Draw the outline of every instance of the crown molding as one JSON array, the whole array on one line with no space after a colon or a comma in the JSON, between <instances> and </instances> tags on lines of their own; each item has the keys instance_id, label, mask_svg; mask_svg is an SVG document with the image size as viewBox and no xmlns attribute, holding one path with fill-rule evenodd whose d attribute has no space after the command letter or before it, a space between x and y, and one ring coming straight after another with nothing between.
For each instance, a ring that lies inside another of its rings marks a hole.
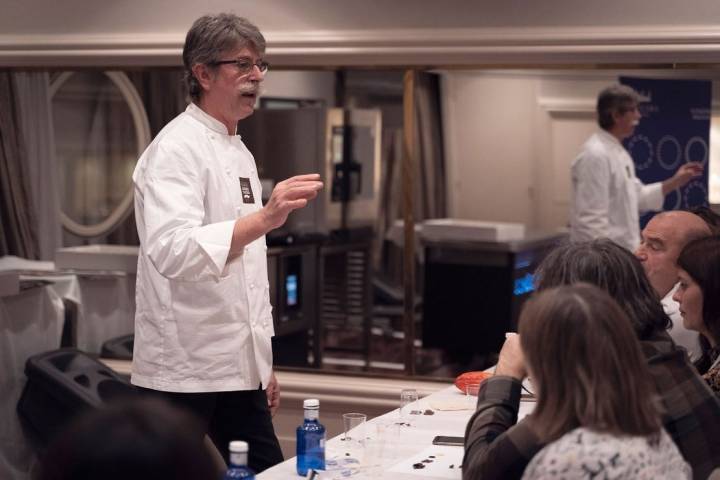
<instances>
[{"instance_id":1,"label":"crown molding","mask_svg":"<svg viewBox=\"0 0 720 480\"><path fill-rule=\"evenodd\" d=\"M268 45L267 56L275 67L404 66L510 67L514 66L630 64L720 63L720 27L656 27L628 26L607 28L594 27L582 28L501 28L463 29L451 28L423 29L266 32ZM116 34L0 35L0 67L86 67L177 66L181 64L181 55L184 32L168 34L121 33Z\"/></svg>"}]
</instances>

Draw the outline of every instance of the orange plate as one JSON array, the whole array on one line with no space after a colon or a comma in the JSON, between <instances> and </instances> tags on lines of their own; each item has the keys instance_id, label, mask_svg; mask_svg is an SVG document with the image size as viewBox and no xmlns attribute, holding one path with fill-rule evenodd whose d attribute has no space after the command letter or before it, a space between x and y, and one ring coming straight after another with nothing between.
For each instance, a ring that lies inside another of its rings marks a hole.
<instances>
[{"instance_id":1,"label":"orange plate","mask_svg":"<svg viewBox=\"0 0 720 480\"><path fill-rule=\"evenodd\" d=\"M469 393L476 396L478 395L477 388L473 387L476 383L479 386L483 381L492 376L493 374L482 371L472 371L470 372L466 372L460 375L455 379L454 384L458 389L464 393L467 393L468 385L471 385Z\"/></svg>"}]
</instances>

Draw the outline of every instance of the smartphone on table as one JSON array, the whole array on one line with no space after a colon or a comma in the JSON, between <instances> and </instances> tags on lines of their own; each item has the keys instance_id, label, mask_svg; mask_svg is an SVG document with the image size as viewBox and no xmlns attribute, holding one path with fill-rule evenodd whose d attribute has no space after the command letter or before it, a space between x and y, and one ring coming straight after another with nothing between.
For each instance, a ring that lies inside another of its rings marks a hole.
<instances>
[{"instance_id":1,"label":"smartphone on table","mask_svg":"<svg viewBox=\"0 0 720 480\"><path fill-rule=\"evenodd\" d=\"M464 445L464 438L457 436L442 436L438 435L440 436L435 436L432 442L433 445L462 446Z\"/></svg>"}]
</instances>

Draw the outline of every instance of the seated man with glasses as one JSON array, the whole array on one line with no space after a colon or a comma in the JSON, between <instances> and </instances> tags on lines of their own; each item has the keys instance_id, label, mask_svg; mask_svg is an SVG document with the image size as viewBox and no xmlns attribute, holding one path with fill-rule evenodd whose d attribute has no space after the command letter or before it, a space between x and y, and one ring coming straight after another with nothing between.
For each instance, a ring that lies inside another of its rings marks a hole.
<instances>
[{"instance_id":1,"label":"seated man with glasses","mask_svg":"<svg viewBox=\"0 0 720 480\"><path fill-rule=\"evenodd\" d=\"M264 207L261 202L261 187L254 159L235 131L238 122L252 114L268 64L264 60L265 40L256 25L229 13L199 17L187 34L183 52L186 82L192 103L160 132L138 161L133 177L135 188L135 210L140 246L137 276L134 356L131 382L150 394L160 396L199 415L209 436L227 461L229 440L243 440L249 443L249 467L259 472L283 460L271 419L279 404L279 388L272 369L271 338L274 332L269 295L265 234L283 224L292 210L306 206L323 186L318 174L299 175L278 183Z\"/></svg>"}]
</instances>

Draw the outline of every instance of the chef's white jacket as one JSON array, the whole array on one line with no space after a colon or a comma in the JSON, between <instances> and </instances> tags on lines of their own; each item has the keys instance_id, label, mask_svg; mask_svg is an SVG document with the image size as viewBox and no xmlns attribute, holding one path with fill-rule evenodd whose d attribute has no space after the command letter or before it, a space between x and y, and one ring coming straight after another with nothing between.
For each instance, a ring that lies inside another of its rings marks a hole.
<instances>
[{"instance_id":1,"label":"chef's white jacket","mask_svg":"<svg viewBox=\"0 0 720 480\"><path fill-rule=\"evenodd\" d=\"M602 129L592 135L583 146L581 153L574 161L571 168L572 186L571 218L570 223L571 240L577 242L606 237L632 251L640 245L639 212L662 209L664 199L661 182L645 185L635 176L635 168L631 157L618 139Z\"/></svg>"},{"instance_id":2,"label":"chef's white jacket","mask_svg":"<svg viewBox=\"0 0 720 480\"><path fill-rule=\"evenodd\" d=\"M161 131L140 158L133 175L135 190L135 212L140 244L137 274L135 336L131 382L142 387L175 392L201 392L257 389L260 384L267 386L272 370L271 338L274 334L269 297L265 237L260 237L246 246L243 253L228 263L228 257L235 220L261 209L261 188L253 157L237 135L229 135L223 124L192 104ZM240 177L249 179L254 199L254 203L245 203L241 194Z\"/></svg>"}]
</instances>

